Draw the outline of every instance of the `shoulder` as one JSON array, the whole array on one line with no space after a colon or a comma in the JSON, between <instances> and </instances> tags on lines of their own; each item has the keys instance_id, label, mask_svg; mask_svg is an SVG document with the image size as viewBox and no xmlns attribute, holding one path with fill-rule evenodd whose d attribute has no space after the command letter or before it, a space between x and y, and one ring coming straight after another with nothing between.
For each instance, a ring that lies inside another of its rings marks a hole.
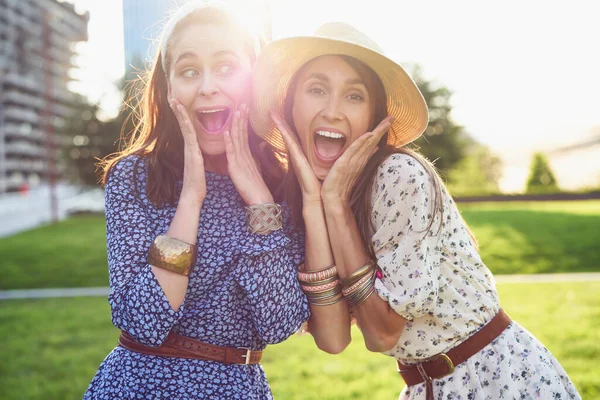
<instances>
[{"instance_id":1,"label":"shoulder","mask_svg":"<svg viewBox=\"0 0 600 400\"><path fill-rule=\"evenodd\" d=\"M378 169L374 182L373 191L376 192L392 188L405 188L409 186L419 186L423 187L433 178L422 163L426 161L419 160L408 154L402 153L394 153L387 157L381 164Z\"/></svg>"},{"instance_id":2,"label":"shoulder","mask_svg":"<svg viewBox=\"0 0 600 400\"><path fill-rule=\"evenodd\" d=\"M129 155L115 162L111 167L108 174L107 185L111 183L111 181L124 181L133 182L134 175L138 180L141 176L145 178L147 170L146 162L146 158L138 155Z\"/></svg>"}]
</instances>

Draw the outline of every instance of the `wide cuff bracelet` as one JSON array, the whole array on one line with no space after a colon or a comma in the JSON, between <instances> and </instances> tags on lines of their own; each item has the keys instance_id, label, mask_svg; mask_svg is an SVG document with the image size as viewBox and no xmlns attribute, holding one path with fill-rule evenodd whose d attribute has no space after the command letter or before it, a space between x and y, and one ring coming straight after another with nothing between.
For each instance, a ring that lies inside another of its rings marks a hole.
<instances>
[{"instance_id":1,"label":"wide cuff bracelet","mask_svg":"<svg viewBox=\"0 0 600 400\"><path fill-rule=\"evenodd\" d=\"M148 264L171 271L185 276L189 275L196 261L197 253L197 247L177 239L164 235L158 235L149 249Z\"/></svg>"},{"instance_id":2,"label":"wide cuff bracelet","mask_svg":"<svg viewBox=\"0 0 600 400\"><path fill-rule=\"evenodd\" d=\"M264 204L254 204L246 207L246 220L248 229L251 233L266 234L281 229L283 224L282 207L275 203L266 203Z\"/></svg>"}]
</instances>

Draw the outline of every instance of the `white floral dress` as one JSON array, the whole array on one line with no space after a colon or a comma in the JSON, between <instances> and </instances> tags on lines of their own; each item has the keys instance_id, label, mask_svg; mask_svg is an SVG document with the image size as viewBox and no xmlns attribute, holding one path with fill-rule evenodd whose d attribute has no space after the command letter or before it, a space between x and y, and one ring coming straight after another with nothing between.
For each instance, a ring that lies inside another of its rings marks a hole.
<instances>
[{"instance_id":1,"label":"white floral dress","mask_svg":"<svg viewBox=\"0 0 600 400\"><path fill-rule=\"evenodd\" d=\"M420 162L405 154L393 154L379 168L373 188L371 202L373 206L372 221L374 229L372 241L383 277L375 283L377 294L408 322L395 347L386 353L406 364L414 364L451 349L462 342L486 324L500 309L499 299L492 274L483 262L450 195L442 188L443 213L436 215L431 231L426 233L427 224L431 221L435 193L432 179ZM549 351L530 333L514 321L501 335L474 356L456 368L453 374L433 381L434 399L577 399L581 398L565 371ZM425 383L403 389L399 399L425 399Z\"/></svg>"}]
</instances>

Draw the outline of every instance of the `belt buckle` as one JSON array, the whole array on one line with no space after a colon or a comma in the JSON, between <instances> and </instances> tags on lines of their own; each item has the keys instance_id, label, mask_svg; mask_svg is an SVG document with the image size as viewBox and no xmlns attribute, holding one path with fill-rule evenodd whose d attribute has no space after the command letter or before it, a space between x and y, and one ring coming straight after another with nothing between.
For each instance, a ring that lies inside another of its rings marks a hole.
<instances>
[{"instance_id":1,"label":"belt buckle","mask_svg":"<svg viewBox=\"0 0 600 400\"><path fill-rule=\"evenodd\" d=\"M448 372L443 375L437 378L441 378L449 375L453 373L455 368L453 362L447 354L443 353L439 353L439 354L434 357L436 358L440 358L447 364L448 368Z\"/></svg>"},{"instance_id":2,"label":"belt buckle","mask_svg":"<svg viewBox=\"0 0 600 400\"><path fill-rule=\"evenodd\" d=\"M251 354L252 350L249 348L242 347L238 347L239 348L237 349L246 350L246 354L242 355L242 358L246 359L244 360L246 361L242 364L240 365L249 365L250 363Z\"/></svg>"}]
</instances>

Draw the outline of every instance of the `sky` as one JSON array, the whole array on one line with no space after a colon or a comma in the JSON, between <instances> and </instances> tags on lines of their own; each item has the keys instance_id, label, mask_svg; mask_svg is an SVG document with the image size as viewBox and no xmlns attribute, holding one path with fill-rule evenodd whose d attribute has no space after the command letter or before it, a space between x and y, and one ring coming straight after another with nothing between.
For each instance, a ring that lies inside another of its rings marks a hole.
<instances>
[{"instance_id":1,"label":"sky","mask_svg":"<svg viewBox=\"0 0 600 400\"><path fill-rule=\"evenodd\" d=\"M584 140L595 132L600 135L600 55L598 51L600 35L600 2L592 0L550 1L517 1L487 2L471 0L370 1L306 0L300 1L272 0L273 39L297 35L309 35L324 21L343 21L353 25L376 41L389 57L406 66L416 63L421 64L425 77L452 90L453 119L477 140L488 146L504 160L505 169L501 187L508 191L519 190L524 184L532 151L549 151ZM119 96L112 83L123 75L123 42L121 0L75 0L79 10L90 10L89 41L80 45L80 81L75 87L95 101L101 101L108 115L114 112ZM577 167L585 172L590 166L585 164ZM257 13L245 12L249 17Z\"/></svg>"}]
</instances>

